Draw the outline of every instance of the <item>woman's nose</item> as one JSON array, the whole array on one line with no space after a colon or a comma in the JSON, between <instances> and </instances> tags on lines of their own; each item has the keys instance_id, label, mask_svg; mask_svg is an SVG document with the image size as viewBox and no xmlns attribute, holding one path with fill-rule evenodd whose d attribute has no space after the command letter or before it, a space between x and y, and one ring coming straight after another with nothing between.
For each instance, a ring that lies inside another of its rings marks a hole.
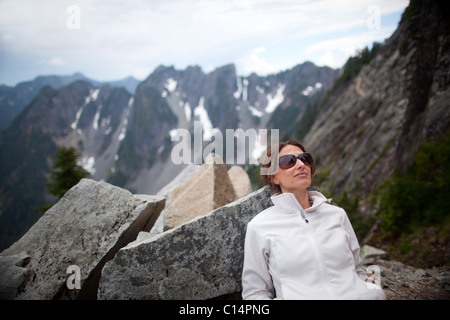
<instances>
[{"instance_id":1,"label":"woman's nose","mask_svg":"<svg viewBox=\"0 0 450 320\"><path fill-rule=\"evenodd\" d=\"M298 157L296 160L296 167L300 168L301 167L305 166L305 165Z\"/></svg>"}]
</instances>

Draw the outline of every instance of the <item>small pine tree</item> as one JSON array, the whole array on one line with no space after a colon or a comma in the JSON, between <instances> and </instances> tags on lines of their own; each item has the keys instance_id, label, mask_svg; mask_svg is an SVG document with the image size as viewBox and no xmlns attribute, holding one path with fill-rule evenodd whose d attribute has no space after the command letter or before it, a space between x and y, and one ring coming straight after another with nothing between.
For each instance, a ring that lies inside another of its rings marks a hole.
<instances>
[{"instance_id":1,"label":"small pine tree","mask_svg":"<svg viewBox=\"0 0 450 320\"><path fill-rule=\"evenodd\" d=\"M48 192L60 198L72 187L78 183L81 179L89 176L89 172L85 170L82 166L77 163L80 156L74 147L61 147L56 153L54 162L50 171L50 176L52 180L46 184Z\"/></svg>"}]
</instances>

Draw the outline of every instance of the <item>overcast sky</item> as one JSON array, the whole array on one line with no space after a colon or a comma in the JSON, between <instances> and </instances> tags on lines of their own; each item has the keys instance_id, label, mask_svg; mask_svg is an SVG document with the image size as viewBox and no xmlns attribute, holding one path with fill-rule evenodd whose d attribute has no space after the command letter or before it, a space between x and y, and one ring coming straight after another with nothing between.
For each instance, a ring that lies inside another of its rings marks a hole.
<instances>
[{"instance_id":1,"label":"overcast sky","mask_svg":"<svg viewBox=\"0 0 450 320\"><path fill-rule=\"evenodd\" d=\"M409 1L401 0L192 0L0 0L0 83L10 85L42 75L56 74L65 75L80 72L90 78L101 81L121 79L131 75L143 81L159 65L173 66L177 69L183 69L190 65L199 65L205 73L229 63L235 63L238 75L245 76L252 72L263 75L289 69L308 60L320 66L326 65L335 68L342 67L348 57L364 46L371 46L374 41L382 42L394 32Z\"/></svg>"}]
</instances>

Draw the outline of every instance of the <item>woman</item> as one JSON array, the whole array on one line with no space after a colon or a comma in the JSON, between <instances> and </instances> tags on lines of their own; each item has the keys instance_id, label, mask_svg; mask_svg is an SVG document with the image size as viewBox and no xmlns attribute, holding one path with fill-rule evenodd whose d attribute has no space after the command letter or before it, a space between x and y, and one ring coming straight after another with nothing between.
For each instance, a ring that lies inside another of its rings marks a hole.
<instances>
[{"instance_id":1,"label":"woman","mask_svg":"<svg viewBox=\"0 0 450 320\"><path fill-rule=\"evenodd\" d=\"M361 266L359 256L360 248L353 229L344 210L328 203L326 198L319 192L306 190L311 184L315 168L312 157L299 142L291 140L279 144L278 171L273 175L261 176L277 193L271 198L274 205L255 216L248 224L245 243L245 253L242 280L242 295L245 299L386 299L381 288L367 281L368 277ZM267 156L271 156L269 148Z\"/></svg>"}]
</instances>

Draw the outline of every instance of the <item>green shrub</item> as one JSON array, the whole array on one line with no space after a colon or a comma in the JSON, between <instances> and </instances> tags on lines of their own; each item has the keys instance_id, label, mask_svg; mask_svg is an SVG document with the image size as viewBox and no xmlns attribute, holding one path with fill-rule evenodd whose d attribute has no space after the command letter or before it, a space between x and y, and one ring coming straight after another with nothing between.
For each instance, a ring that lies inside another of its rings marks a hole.
<instances>
[{"instance_id":1,"label":"green shrub","mask_svg":"<svg viewBox=\"0 0 450 320\"><path fill-rule=\"evenodd\" d=\"M450 188L450 132L444 136L433 141L422 143L416 153L414 162L408 169L406 175L401 175L398 171L380 187L381 194L380 201L380 208L381 226L384 232L389 233L411 230L420 225L424 225L434 223L442 223L448 215L450 206L450 197L448 196Z\"/></svg>"},{"instance_id":2,"label":"green shrub","mask_svg":"<svg viewBox=\"0 0 450 320\"><path fill-rule=\"evenodd\" d=\"M349 57L344 66L342 73L339 77L334 83L333 87L336 88L341 84L347 81L353 79L357 75L364 65L366 65L377 55L379 51L383 44L376 42L374 42L371 49L366 46L361 50L357 52L355 56Z\"/></svg>"}]
</instances>

